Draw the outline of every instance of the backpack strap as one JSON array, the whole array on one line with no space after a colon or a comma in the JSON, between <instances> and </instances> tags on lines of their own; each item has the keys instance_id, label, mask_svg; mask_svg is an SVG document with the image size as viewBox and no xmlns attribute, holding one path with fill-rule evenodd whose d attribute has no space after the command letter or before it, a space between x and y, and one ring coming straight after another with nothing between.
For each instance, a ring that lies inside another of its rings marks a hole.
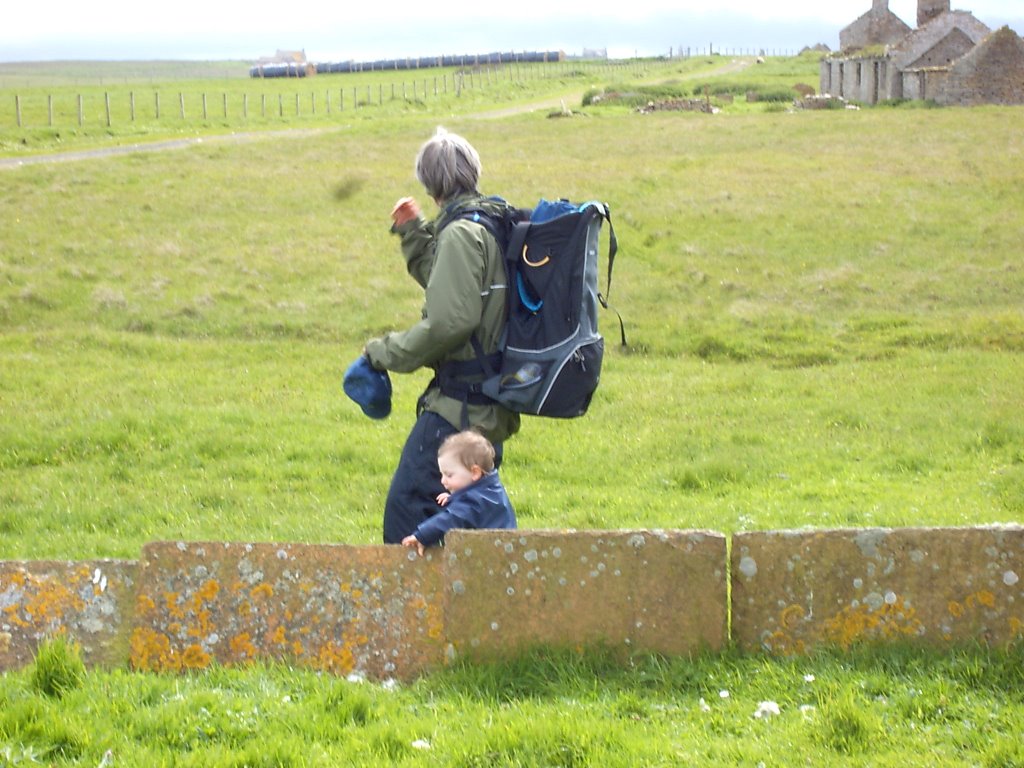
<instances>
[{"instance_id":1,"label":"backpack strap","mask_svg":"<svg viewBox=\"0 0 1024 768\"><path fill-rule=\"evenodd\" d=\"M458 401L462 404L460 421L462 430L469 429L468 406L493 404L495 400L482 393L482 381L473 382L466 379L480 377L481 373L486 377L494 376L500 368L502 357L500 351L486 356L475 332L469 337L477 358L463 361L452 361L445 363L438 368L434 378L427 388L436 385L443 395Z\"/></svg>"},{"instance_id":2,"label":"backpack strap","mask_svg":"<svg viewBox=\"0 0 1024 768\"><path fill-rule=\"evenodd\" d=\"M610 289L614 259L618 249L617 241L611 219L610 207L605 203L593 203L594 208L597 214L607 222L609 237L607 276L607 286L604 294L598 292L597 297L602 307L615 313L619 321L620 328L621 347L627 347L624 322L619 312L609 305L607 298L610 294Z\"/></svg>"},{"instance_id":3,"label":"backpack strap","mask_svg":"<svg viewBox=\"0 0 1024 768\"><path fill-rule=\"evenodd\" d=\"M453 361L443 364L438 370L434 380L443 395L462 402L462 429L468 429L468 404L480 405L493 404L495 400L482 393L482 380L497 375L501 368L502 356L500 351L487 355L475 331L469 338L475 355L474 359L463 361ZM510 218L496 217L493 211L474 206L458 209L443 223L442 227L456 220L463 219L480 224L497 242L502 259L508 269L505 255L512 244L521 249L529 229L529 222L517 220L509 227ZM481 381L466 381L479 377Z\"/></svg>"}]
</instances>

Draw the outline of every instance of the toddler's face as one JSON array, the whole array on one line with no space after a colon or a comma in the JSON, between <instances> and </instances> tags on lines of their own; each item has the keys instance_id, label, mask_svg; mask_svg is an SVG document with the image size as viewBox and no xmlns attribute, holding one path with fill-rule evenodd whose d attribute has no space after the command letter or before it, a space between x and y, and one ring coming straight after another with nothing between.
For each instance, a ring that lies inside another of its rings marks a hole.
<instances>
[{"instance_id":1,"label":"toddler's face","mask_svg":"<svg viewBox=\"0 0 1024 768\"><path fill-rule=\"evenodd\" d=\"M455 458L448 454L441 454L438 458L438 464L441 475L441 483L449 493L453 493L466 487L474 482L482 476L482 471L477 467L467 468Z\"/></svg>"}]
</instances>

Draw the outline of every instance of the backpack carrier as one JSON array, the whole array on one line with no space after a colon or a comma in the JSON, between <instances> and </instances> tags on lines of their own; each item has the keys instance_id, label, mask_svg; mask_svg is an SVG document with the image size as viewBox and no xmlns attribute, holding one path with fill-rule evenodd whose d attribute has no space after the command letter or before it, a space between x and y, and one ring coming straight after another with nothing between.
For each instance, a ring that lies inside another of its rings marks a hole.
<instances>
[{"instance_id":1,"label":"backpack carrier","mask_svg":"<svg viewBox=\"0 0 1024 768\"><path fill-rule=\"evenodd\" d=\"M617 244L607 204L597 202L577 203L541 201L533 211L505 207L505 213L496 217L492 209L472 208L457 212L453 219L469 219L480 223L495 237L504 255L507 278L507 322L498 353L486 356L475 333L470 340L476 353L476 360L444 364L438 371L437 381L444 395L463 401L463 422L467 422L466 404L496 402L514 412L560 418L573 418L585 415L599 382L605 341L598 331L598 303L608 309L607 298ZM608 288L603 296L599 290L599 238L603 221L608 223ZM625 342L624 325L619 317L623 346Z\"/></svg>"}]
</instances>

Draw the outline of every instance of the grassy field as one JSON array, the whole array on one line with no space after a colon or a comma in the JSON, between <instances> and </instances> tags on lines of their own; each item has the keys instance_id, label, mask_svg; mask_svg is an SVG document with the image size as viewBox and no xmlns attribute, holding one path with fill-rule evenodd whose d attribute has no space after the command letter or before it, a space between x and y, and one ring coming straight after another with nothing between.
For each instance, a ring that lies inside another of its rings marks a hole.
<instances>
[{"instance_id":1,"label":"grassy field","mask_svg":"<svg viewBox=\"0 0 1024 768\"><path fill-rule=\"evenodd\" d=\"M301 78L248 78L248 66L240 62L58 62L28 65L0 63L0 155L22 156L87 147L101 147L166 138L309 127L321 128L414 115L448 115L498 109L519 108L541 98L546 106L573 108L587 92L610 80L630 82L667 79L675 83L701 80L745 68L753 59L726 59L714 56L689 59L525 63L330 74ZM767 84L776 65L764 67L759 73ZM810 61L799 61L806 70Z\"/></svg>"},{"instance_id":2,"label":"grassy field","mask_svg":"<svg viewBox=\"0 0 1024 768\"><path fill-rule=\"evenodd\" d=\"M180 677L109 672L76 673L52 653L30 670L0 677L0 765L97 766L106 753L114 765L273 768L405 766L631 768L635 766L861 766L921 768L974 766L1014 768L1024 764L1024 750L1019 739L1023 654L966 650L944 655L892 650L773 661L732 655L676 660L640 657L629 668L598 652L583 655L538 651L510 664L457 667L409 686L369 684L275 666Z\"/></svg>"},{"instance_id":3,"label":"grassy field","mask_svg":"<svg viewBox=\"0 0 1024 768\"><path fill-rule=\"evenodd\" d=\"M415 321L422 297L403 269L386 217L396 197L419 192L411 168L416 149L438 123L469 136L484 157L483 189L526 206L545 196L608 201L621 248L609 298L626 320L628 347L619 348L613 315L604 315L609 344L600 390L586 419L569 422L529 419L507 448L502 474L524 528L708 528L728 532L791 527L969 525L1024 519L1024 297L1021 110L1006 108L785 112L738 104L716 115L634 112L625 106L589 106L570 120L525 108L627 80L620 73L543 79L500 98L436 101L286 122L265 133L229 126L190 126L183 134L230 134L181 149L0 169L0 558L136 557L143 542L161 538L376 543L384 494L426 375L395 376L396 411L384 422L369 422L340 391L340 376L368 338ZM109 748L121 764L150 765L766 765L1024 765L1017 735L1022 709L1019 649L941 655L902 651L786 661L733 657L687 660L642 659L623 670L595 655L526 658L521 665L452 670L395 692L278 668L181 679L94 672L62 700L37 691L30 671L0 677L0 764L95 765ZM792 74L722 73L740 87L814 78L813 63L778 62ZM4 123L0 151L14 157L54 146L34 137L19 149L16 129ZM636 83L703 80L710 74L640 71ZM76 147L138 140L100 131L69 142ZM753 717L760 702L778 702L780 716Z\"/></svg>"}]
</instances>

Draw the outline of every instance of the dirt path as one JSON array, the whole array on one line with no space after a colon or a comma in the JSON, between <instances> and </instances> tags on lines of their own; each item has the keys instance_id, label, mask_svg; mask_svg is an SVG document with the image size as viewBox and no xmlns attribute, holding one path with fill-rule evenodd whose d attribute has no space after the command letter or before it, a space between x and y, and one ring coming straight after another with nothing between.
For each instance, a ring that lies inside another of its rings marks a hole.
<instances>
[{"instance_id":1,"label":"dirt path","mask_svg":"<svg viewBox=\"0 0 1024 768\"><path fill-rule=\"evenodd\" d=\"M0 169L20 167L30 165L68 162L137 153L166 151L186 148L204 144L229 143L241 143L269 138L296 137L310 135L331 129L290 129L279 131L256 131L221 135L217 134L179 139L71 151L31 156L0 158Z\"/></svg>"}]
</instances>

